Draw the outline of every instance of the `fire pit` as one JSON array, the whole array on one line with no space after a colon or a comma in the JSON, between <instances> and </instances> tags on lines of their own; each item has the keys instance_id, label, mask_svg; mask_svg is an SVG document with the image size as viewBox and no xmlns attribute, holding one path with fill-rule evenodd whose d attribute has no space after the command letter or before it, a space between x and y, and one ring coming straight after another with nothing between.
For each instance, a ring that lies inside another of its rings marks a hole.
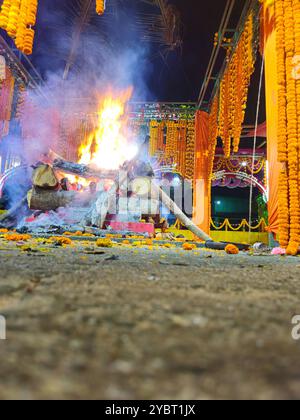
<instances>
[{"instance_id":1,"label":"fire pit","mask_svg":"<svg viewBox=\"0 0 300 420\"><path fill-rule=\"evenodd\" d=\"M6 215L0 217L0 225L33 232L37 231L71 231L92 229L100 234L103 228L128 234L128 232L137 233L152 237L155 233L155 225L159 227L160 217L160 203L176 215L179 220L199 238L205 241L211 239L191 221L160 187L154 182L154 173L149 163L139 156L139 142L129 128L126 103L130 98L133 90L129 89L119 95L115 96L111 93L102 98L97 113L97 123L95 129L85 138L78 151L78 162L69 162L57 156L51 158L51 155L34 165L31 184L22 197L13 206Z\"/></svg>"}]
</instances>

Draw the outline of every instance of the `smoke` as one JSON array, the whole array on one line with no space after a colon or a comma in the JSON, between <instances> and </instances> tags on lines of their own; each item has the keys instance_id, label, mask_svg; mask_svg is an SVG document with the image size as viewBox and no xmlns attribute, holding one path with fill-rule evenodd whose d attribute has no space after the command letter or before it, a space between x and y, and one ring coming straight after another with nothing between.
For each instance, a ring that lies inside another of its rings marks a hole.
<instances>
[{"instance_id":1,"label":"smoke","mask_svg":"<svg viewBox=\"0 0 300 420\"><path fill-rule=\"evenodd\" d=\"M131 9L121 8L122 3L115 0L107 1L107 11L103 17L97 17L93 11L88 20L89 24L83 23L79 37L77 31L80 24L80 12L67 8L75 4L72 0L67 0L62 8L62 2L57 0L40 2L34 52L32 61L44 80L38 89L29 90L22 125L22 131L25 136L24 141L20 141L20 150L15 150L27 164L32 165L51 149L57 151L57 142L63 142L61 128L57 122L67 114L72 115L76 118L80 112L90 111L96 102L98 96L104 93L110 88L114 91L123 90L129 87L133 87L133 101L146 101L149 96L147 81L152 70L151 59L148 46L141 41L141 37L134 25L135 8L131 3Z\"/></svg>"},{"instance_id":2,"label":"smoke","mask_svg":"<svg viewBox=\"0 0 300 420\"><path fill-rule=\"evenodd\" d=\"M68 9L60 7L55 3L46 1L40 13L35 47L37 51L34 56L34 63L43 76L44 82L39 90L30 92L30 100L35 106L38 112L31 113L29 117L30 121L26 121L28 132L32 132L32 137L27 143L26 157L30 163L41 153L46 153L49 148L55 149L55 139L58 134L54 122L49 118L50 112L56 111L61 117L66 114L78 117L78 113L95 111L98 96L110 90L116 93L132 86L133 90L132 101L147 101L149 96L147 81L152 69L149 46L141 41L141 37L135 27L135 9L131 2L131 8L122 8L119 2L111 0L107 2L106 14L102 17L95 16L94 8L88 20L89 24L82 23L79 11L68 17ZM80 35L78 29L81 24Z\"/></svg>"}]
</instances>

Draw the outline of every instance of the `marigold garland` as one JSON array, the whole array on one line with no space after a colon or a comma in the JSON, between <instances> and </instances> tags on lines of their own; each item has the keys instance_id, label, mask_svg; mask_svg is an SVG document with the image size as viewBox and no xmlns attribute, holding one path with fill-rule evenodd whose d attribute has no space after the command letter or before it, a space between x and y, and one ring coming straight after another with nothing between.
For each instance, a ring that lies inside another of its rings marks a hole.
<instances>
[{"instance_id":1,"label":"marigold garland","mask_svg":"<svg viewBox=\"0 0 300 420\"><path fill-rule=\"evenodd\" d=\"M186 149L187 127L187 121L167 121L166 124L167 133L166 138L166 143L165 148L164 157L171 165L175 165L177 171L184 177L186 176Z\"/></svg>"},{"instance_id":2,"label":"marigold garland","mask_svg":"<svg viewBox=\"0 0 300 420\"><path fill-rule=\"evenodd\" d=\"M15 114L16 119L20 120L24 111L24 105L25 107L27 93L26 86L22 84L19 87L17 103L16 112L16 116Z\"/></svg>"},{"instance_id":3,"label":"marigold garland","mask_svg":"<svg viewBox=\"0 0 300 420\"><path fill-rule=\"evenodd\" d=\"M226 170L232 172L238 172L242 171L246 173L249 172L250 174L257 175L264 170L266 173L266 161L264 157L259 158L254 161L254 170L252 170L252 159L247 158L243 157L229 159L222 157L218 158L214 164L213 172L218 172L222 170ZM266 183L263 184L266 185Z\"/></svg>"},{"instance_id":4,"label":"marigold garland","mask_svg":"<svg viewBox=\"0 0 300 420\"><path fill-rule=\"evenodd\" d=\"M9 20L9 16L10 10L12 3L13 0L4 0L2 6L1 5L0 20L0 27L5 30L7 29L8 22Z\"/></svg>"},{"instance_id":5,"label":"marigold garland","mask_svg":"<svg viewBox=\"0 0 300 420\"><path fill-rule=\"evenodd\" d=\"M106 7L106 0L96 0L96 11L98 15L103 15L105 11Z\"/></svg>"},{"instance_id":6,"label":"marigold garland","mask_svg":"<svg viewBox=\"0 0 300 420\"><path fill-rule=\"evenodd\" d=\"M187 136L186 151L185 172L185 178L188 179L192 180L194 178L195 168L195 141L196 137L195 126L195 121L190 119L187 123Z\"/></svg>"},{"instance_id":7,"label":"marigold garland","mask_svg":"<svg viewBox=\"0 0 300 420\"><path fill-rule=\"evenodd\" d=\"M35 32L32 27L35 26L38 6L38 0L4 0L1 8L0 17L0 27L5 30L10 37L15 40L16 47L26 55L32 55Z\"/></svg>"},{"instance_id":8,"label":"marigold garland","mask_svg":"<svg viewBox=\"0 0 300 420\"><path fill-rule=\"evenodd\" d=\"M219 123L219 135L223 142L224 153L227 158L231 156L232 145L234 153L238 153L242 130L242 126L245 118L245 113L248 95L248 91L252 74L253 74L258 42L257 41L258 34L256 30L257 24L253 23L258 20L258 10L254 9L250 13L245 23L245 26L234 53L230 59L231 50L227 50L228 58L227 56L228 63L220 85Z\"/></svg>"},{"instance_id":9,"label":"marigold garland","mask_svg":"<svg viewBox=\"0 0 300 420\"><path fill-rule=\"evenodd\" d=\"M154 157L156 156L165 150L164 137L164 132L163 134L164 126L164 122L152 121L150 123L150 136L149 149L149 153L150 157Z\"/></svg>"},{"instance_id":10,"label":"marigold garland","mask_svg":"<svg viewBox=\"0 0 300 420\"><path fill-rule=\"evenodd\" d=\"M229 69L227 69L224 75L224 77L221 83L220 94L220 102L219 135L223 142L224 153L227 158L229 158L231 153L231 147L230 126L229 122L230 114L230 85L229 87L230 82L230 78Z\"/></svg>"},{"instance_id":11,"label":"marigold garland","mask_svg":"<svg viewBox=\"0 0 300 420\"><path fill-rule=\"evenodd\" d=\"M294 64L294 57L300 54L300 5L298 0L276 0L275 4L276 43L278 88L278 159L284 165L280 175L278 199L279 203L279 235L280 245L287 249L287 255L297 255L300 243L300 177L299 173L300 151L300 83L294 76L293 68Z\"/></svg>"},{"instance_id":12,"label":"marigold garland","mask_svg":"<svg viewBox=\"0 0 300 420\"><path fill-rule=\"evenodd\" d=\"M287 129L286 106L287 105L286 98L286 84L285 61L285 39L284 16L284 0L277 0L275 7L276 31L276 39L277 61L278 85L278 160L281 162L287 162L287 146L286 135Z\"/></svg>"},{"instance_id":13,"label":"marigold garland","mask_svg":"<svg viewBox=\"0 0 300 420\"><path fill-rule=\"evenodd\" d=\"M149 132L150 136L149 147L149 155L158 159L160 165L170 166L174 166L177 172L187 179L193 179L195 168L195 138L196 134L195 129L195 119L190 120L168 121L157 122L159 121L151 121Z\"/></svg>"},{"instance_id":14,"label":"marigold garland","mask_svg":"<svg viewBox=\"0 0 300 420\"><path fill-rule=\"evenodd\" d=\"M289 200L288 181L288 177L287 173L285 169L283 169L280 174L279 181L279 185L278 185L280 193L279 194L279 213L278 217L279 225L279 240L281 248L287 248L289 241Z\"/></svg>"}]
</instances>

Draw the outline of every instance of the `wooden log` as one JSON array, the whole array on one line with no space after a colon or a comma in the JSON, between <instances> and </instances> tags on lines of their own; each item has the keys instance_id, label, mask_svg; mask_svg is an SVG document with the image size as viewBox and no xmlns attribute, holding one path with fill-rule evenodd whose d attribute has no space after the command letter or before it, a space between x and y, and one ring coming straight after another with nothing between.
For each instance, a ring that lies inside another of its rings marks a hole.
<instances>
[{"instance_id":1,"label":"wooden log","mask_svg":"<svg viewBox=\"0 0 300 420\"><path fill-rule=\"evenodd\" d=\"M56 189L58 186L59 182L52 167L50 165L46 164L42 164L35 169L32 175L32 182L34 186L40 188L49 190Z\"/></svg>"},{"instance_id":2,"label":"wooden log","mask_svg":"<svg viewBox=\"0 0 300 420\"><path fill-rule=\"evenodd\" d=\"M38 188L34 188L29 191L27 196L28 206L31 210L35 210L46 211L55 210L61 207L66 207L70 206L75 207L87 207L87 212L91 205L96 195L88 192L66 191L59 191L43 190Z\"/></svg>"},{"instance_id":3,"label":"wooden log","mask_svg":"<svg viewBox=\"0 0 300 420\"><path fill-rule=\"evenodd\" d=\"M152 198L156 199L159 197L160 201L179 219L182 224L196 236L200 239L204 241L212 241L211 237L202 230L197 226L196 226L194 222L186 216L183 212L169 196L159 187L152 181L152 185L151 192Z\"/></svg>"},{"instance_id":4,"label":"wooden log","mask_svg":"<svg viewBox=\"0 0 300 420\"><path fill-rule=\"evenodd\" d=\"M97 169L87 165L70 162L66 161L62 159L56 159L53 163L53 168L60 170L66 173L72 174L84 178L93 178L93 177L101 179L115 179L116 175L117 175L117 171L109 170L105 170Z\"/></svg>"},{"instance_id":5,"label":"wooden log","mask_svg":"<svg viewBox=\"0 0 300 420\"><path fill-rule=\"evenodd\" d=\"M46 211L55 210L61 207L66 207L71 204L75 197L76 191L50 191L34 188L29 191L27 197L28 205L31 210L37 210Z\"/></svg>"}]
</instances>

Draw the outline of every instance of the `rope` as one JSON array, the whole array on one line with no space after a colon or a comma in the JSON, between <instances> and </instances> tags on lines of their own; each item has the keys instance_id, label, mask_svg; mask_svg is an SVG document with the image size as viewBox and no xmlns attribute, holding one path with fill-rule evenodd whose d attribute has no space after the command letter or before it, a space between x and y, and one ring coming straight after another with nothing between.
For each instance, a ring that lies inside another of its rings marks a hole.
<instances>
[{"instance_id":1,"label":"rope","mask_svg":"<svg viewBox=\"0 0 300 420\"><path fill-rule=\"evenodd\" d=\"M257 141L258 125L260 106L261 100L262 84L264 72L264 55L262 58L260 77L259 88L257 105L256 114L255 131L253 147L252 162L251 173L253 176L255 169L255 165L256 149ZM249 225L250 227L252 223L252 211L253 189L253 183L252 181L250 187L249 208ZM249 226L249 241L250 237L251 229Z\"/></svg>"}]
</instances>

